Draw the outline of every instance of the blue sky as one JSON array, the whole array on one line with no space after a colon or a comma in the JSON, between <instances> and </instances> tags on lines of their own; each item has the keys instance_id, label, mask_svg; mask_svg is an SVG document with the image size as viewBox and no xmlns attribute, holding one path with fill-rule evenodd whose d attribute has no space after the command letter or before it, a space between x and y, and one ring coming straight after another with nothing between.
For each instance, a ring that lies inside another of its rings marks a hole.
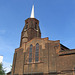
<instances>
[{"instance_id":1,"label":"blue sky","mask_svg":"<svg viewBox=\"0 0 75 75\"><path fill-rule=\"evenodd\" d=\"M30 16L33 3L34 3L35 9L35 18L37 18L40 22L39 26L40 26L41 31L42 35L42 38L47 37L49 37L50 40L60 40L60 42L71 49L75 49L75 0L0 0L0 55L3 55L4 57L3 62L4 68L5 66L8 72L10 68L10 64L12 64L14 51L15 51L15 48L18 48L20 44L20 42L21 32L25 24L24 20L30 17Z\"/></svg>"}]
</instances>

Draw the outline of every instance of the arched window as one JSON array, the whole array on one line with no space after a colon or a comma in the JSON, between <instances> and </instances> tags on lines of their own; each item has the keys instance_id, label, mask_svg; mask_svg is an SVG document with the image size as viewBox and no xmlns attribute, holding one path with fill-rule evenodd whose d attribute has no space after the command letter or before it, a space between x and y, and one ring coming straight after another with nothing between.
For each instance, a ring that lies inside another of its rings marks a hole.
<instances>
[{"instance_id":1,"label":"arched window","mask_svg":"<svg viewBox=\"0 0 75 75\"><path fill-rule=\"evenodd\" d=\"M32 62L32 51L33 45L31 43L29 51L29 62Z\"/></svg>"},{"instance_id":2,"label":"arched window","mask_svg":"<svg viewBox=\"0 0 75 75\"><path fill-rule=\"evenodd\" d=\"M35 62L38 62L39 60L39 44L37 42L36 46L35 55Z\"/></svg>"},{"instance_id":3,"label":"arched window","mask_svg":"<svg viewBox=\"0 0 75 75\"><path fill-rule=\"evenodd\" d=\"M74 68L74 75L75 75L75 66Z\"/></svg>"},{"instance_id":4,"label":"arched window","mask_svg":"<svg viewBox=\"0 0 75 75\"><path fill-rule=\"evenodd\" d=\"M26 24L26 30L28 27L28 21Z\"/></svg>"},{"instance_id":5,"label":"arched window","mask_svg":"<svg viewBox=\"0 0 75 75\"><path fill-rule=\"evenodd\" d=\"M37 23L35 23L35 28L37 31Z\"/></svg>"}]
</instances>

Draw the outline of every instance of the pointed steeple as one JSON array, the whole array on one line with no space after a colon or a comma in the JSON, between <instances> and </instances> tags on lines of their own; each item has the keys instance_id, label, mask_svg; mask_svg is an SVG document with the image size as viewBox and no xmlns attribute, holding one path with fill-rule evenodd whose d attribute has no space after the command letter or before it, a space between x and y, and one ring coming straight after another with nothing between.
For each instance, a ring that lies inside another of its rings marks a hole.
<instances>
[{"instance_id":1,"label":"pointed steeple","mask_svg":"<svg viewBox=\"0 0 75 75\"><path fill-rule=\"evenodd\" d=\"M25 25L22 31L20 45L20 47L25 43L33 39L34 38L39 37L37 38L41 38L41 33L39 25L39 19L38 21L35 17L34 19L34 6L33 4L31 14L30 18L26 19L25 21Z\"/></svg>"},{"instance_id":2,"label":"pointed steeple","mask_svg":"<svg viewBox=\"0 0 75 75\"><path fill-rule=\"evenodd\" d=\"M34 6L33 4L31 14L30 18L34 18Z\"/></svg>"}]
</instances>

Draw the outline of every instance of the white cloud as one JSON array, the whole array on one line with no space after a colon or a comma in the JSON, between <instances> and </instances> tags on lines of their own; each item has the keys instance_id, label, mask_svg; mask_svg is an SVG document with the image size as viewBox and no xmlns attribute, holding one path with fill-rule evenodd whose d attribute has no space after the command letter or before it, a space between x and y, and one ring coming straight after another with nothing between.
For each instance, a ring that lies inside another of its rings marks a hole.
<instances>
[{"instance_id":1,"label":"white cloud","mask_svg":"<svg viewBox=\"0 0 75 75\"><path fill-rule=\"evenodd\" d=\"M11 71L11 63L3 61L3 67L5 71L6 69L6 73L10 71Z\"/></svg>"},{"instance_id":2,"label":"white cloud","mask_svg":"<svg viewBox=\"0 0 75 75\"><path fill-rule=\"evenodd\" d=\"M3 56L0 56L0 62L1 64L3 60Z\"/></svg>"},{"instance_id":3,"label":"white cloud","mask_svg":"<svg viewBox=\"0 0 75 75\"><path fill-rule=\"evenodd\" d=\"M3 63L3 67L6 71L6 73L10 71L11 70L11 66L13 58L14 48L10 43L11 42L8 42L0 36L0 57L2 54L3 58L3 62L1 63Z\"/></svg>"}]
</instances>

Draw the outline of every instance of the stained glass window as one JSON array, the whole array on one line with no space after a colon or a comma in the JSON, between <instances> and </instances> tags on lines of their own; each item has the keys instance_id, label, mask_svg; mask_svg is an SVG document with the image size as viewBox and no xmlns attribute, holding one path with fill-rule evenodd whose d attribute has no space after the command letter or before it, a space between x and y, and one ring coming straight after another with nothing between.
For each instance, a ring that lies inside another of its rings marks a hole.
<instances>
[{"instance_id":1,"label":"stained glass window","mask_svg":"<svg viewBox=\"0 0 75 75\"><path fill-rule=\"evenodd\" d=\"M31 43L29 51L29 62L32 62L32 51L33 45Z\"/></svg>"},{"instance_id":2,"label":"stained glass window","mask_svg":"<svg viewBox=\"0 0 75 75\"><path fill-rule=\"evenodd\" d=\"M75 72L75 66L74 68L74 74Z\"/></svg>"},{"instance_id":3,"label":"stained glass window","mask_svg":"<svg viewBox=\"0 0 75 75\"><path fill-rule=\"evenodd\" d=\"M36 46L35 55L35 62L38 62L39 60L39 44L37 42Z\"/></svg>"}]
</instances>

